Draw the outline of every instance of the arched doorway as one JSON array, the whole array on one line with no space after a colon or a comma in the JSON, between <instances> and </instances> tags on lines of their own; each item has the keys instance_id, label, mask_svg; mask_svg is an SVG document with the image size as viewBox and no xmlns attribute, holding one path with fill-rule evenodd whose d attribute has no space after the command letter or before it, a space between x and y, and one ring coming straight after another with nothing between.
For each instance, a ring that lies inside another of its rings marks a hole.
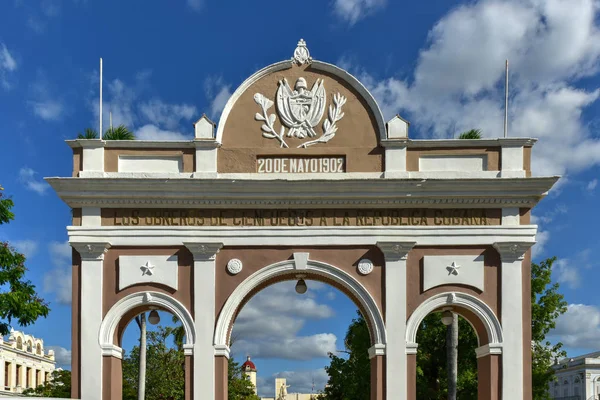
<instances>
[{"instance_id":1,"label":"arched doorway","mask_svg":"<svg viewBox=\"0 0 600 400\"><path fill-rule=\"evenodd\" d=\"M385 383L385 355L386 333L383 316L376 301L366 288L357 280L342 269L325 262L309 260L309 253L294 253L293 258L275 263L260 269L251 275L235 288L223 306L217 320L214 339L216 354L229 356L229 347L231 330L236 317L245 303L261 290L275 283L287 280L296 280L300 277L325 283L333 286L342 291L357 305L367 322L371 338L371 346L369 350L369 356L371 360L371 399L383 399ZM217 357L216 364L217 383L226 381L218 376L226 376L227 370L226 357ZM227 399L227 388L224 382L221 387L216 386L216 393Z\"/></svg>"},{"instance_id":2,"label":"arched doorway","mask_svg":"<svg viewBox=\"0 0 600 400\"><path fill-rule=\"evenodd\" d=\"M154 310L159 310L168 312L175 316L182 324L185 334L183 345L185 360L185 400L193 399L192 358L196 335L193 318L183 304L167 294L156 292L147 291L130 294L113 305L106 315L100 327L98 340L102 349L103 361L102 379L105 383L103 396L107 398L118 399L122 398L122 365L123 351L121 347L121 343L124 331L133 318L143 312Z\"/></svg>"},{"instance_id":3,"label":"arched doorway","mask_svg":"<svg viewBox=\"0 0 600 400\"><path fill-rule=\"evenodd\" d=\"M416 357L418 348L417 337L417 332L424 318L432 312L437 312L447 309L460 315L470 323L477 335L479 346L476 350L478 375L478 398L482 400L495 400L501 397L501 372L502 366L500 358L502 354L503 332L499 321L491 309L484 302L469 294L457 292L445 292L436 295L423 302L413 313L408 320L407 324L406 341L407 345L408 399L416 399L416 371L417 366Z\"/></svg>"}]
</instances>

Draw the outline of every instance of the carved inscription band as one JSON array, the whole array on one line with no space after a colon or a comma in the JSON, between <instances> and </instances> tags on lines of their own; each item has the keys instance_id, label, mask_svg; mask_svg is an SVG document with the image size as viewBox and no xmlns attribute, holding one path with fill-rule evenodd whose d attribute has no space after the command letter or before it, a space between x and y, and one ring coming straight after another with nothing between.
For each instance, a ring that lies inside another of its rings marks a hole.
<instances>
[{"instance_id":1,"label":"carved inscription band","mask_svg":"<svg viewBox=\"0 0 600 400\"><path fill-rule=\"evenodd\" d=\"M501 225L501 211L497 209L393 209L371 210L332 210L328 209L304 210L218 210L184 209L102 209L102 225L109 226L292 226L432 226L455 225L473 226L482 225Z\"/></svg>"}]
</instances>

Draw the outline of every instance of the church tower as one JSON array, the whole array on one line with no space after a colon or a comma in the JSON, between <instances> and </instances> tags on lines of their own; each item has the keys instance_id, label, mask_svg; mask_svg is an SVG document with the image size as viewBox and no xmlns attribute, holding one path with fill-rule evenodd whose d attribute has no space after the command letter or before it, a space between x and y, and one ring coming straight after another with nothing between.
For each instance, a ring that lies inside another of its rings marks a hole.
<instances>
[{"instance_id":1,"label":"church tower","mask_svg":"<svg viewBox=\"0 0 600 400\"><path fill-rule=\"evenodd\" d=\"M257 393L257 389L256 382L257 372L255 364L252 362L250 356L248 356L246 361L242 364L242 372L247 376L254 386L254 391L256 395Z\"/></svg>"}]
</instances>

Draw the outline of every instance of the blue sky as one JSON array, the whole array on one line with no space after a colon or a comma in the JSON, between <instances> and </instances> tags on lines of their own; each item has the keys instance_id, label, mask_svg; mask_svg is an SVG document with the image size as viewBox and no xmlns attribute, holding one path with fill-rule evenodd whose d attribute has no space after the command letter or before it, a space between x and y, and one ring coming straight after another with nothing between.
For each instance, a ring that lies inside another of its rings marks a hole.
<instances>
[{"instance_id":1,"label":"blue sky","mask_svg":"<svg viewBox=\"0 0 600 400\"><path fill-rule=\"evenodd\" d=\"M0 6L0 182L15 201L16 220L0 230L0 240L8 240L28 256L29 277L52 306L51 316L26 329L55 347L63 362L68 361L70 347L69 256L65 227L70 221L70 211L41 179L45 176L68 176L72 170L70 149L62 142L86 128L98 126L98 58L104 57L104 104L106 125L110 109L115 123L125 123L141 138L192 138L192 122L205 113L217 120L227 98L244 79L267 64L290 58L299 38L304 38L314 58L343 66L363 81L375 96L388 119L398 112L410 121L412 138L451 137L463 130L480 127L488 138L502 136L503 60L510 59L511 90L509 135L540 138L533 151L534 175L563 175L561 182L535 210L534 216L541 229L534 258L559 257L553 273L571 307L559 322L553 338L562 340L571 354L600 349L600 303L597 293L600 214L598 210L600 147L600 72L600 6L592 0L503 0L402 2L387 0L335 0L306 2L183 0L172 1L4 0ZM312 299L322 314L308 315L290 309L283 314L302 323L291 338L328 334L336 335L338 348L355 309L342 294L319 288ZM303 388L327 362L322 356L310 360L260 359L262 379L287 370L293 385ZM279 296L275 287L265 297Z\"/></svg>"}]
</instances>

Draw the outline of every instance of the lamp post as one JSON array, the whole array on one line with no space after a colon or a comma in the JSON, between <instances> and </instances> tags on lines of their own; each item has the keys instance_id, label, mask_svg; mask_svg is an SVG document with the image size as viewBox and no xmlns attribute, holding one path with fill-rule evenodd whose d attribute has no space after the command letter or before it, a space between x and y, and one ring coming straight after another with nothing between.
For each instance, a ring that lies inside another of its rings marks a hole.
<instances>
[{"instance_id":1,"label":"lamp post","mask_svg":"<svg viewBox=\"0 0 600 400\"><path fill-rule=\"evenodd\" d=\"M448 400L456 400L457 390L457 363L458 353L457 349L458 343L458 315L452 312L452 308L444 308L441 319L443 324L447 327L446 336L447 363L448 383Z\"/></svg>"},{"instance_id":2,"label":"lamp post","mask_svg":"<svg viewBox=\"0 0 600 400\"><path fill-rule=\"evenodd\" d=\"M303 294L307 292L307 287L306 283L303 278L304 278L304 275L297 275L298 281L295 287L295 291L299 294Z\"/></svg>"}]
</instances>

